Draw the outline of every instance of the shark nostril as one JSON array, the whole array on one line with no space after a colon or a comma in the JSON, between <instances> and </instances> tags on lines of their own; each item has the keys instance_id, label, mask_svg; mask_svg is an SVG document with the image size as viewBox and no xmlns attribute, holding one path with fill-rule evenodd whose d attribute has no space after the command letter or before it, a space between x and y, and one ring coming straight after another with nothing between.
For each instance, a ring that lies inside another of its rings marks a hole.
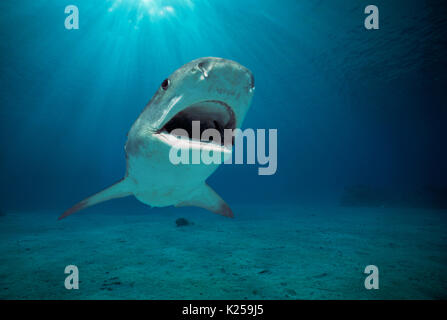
<instances>
[{"instance_id":1,"label":"shark nostril","mask_svg":"<svg viewBox=\"0 0 447 320\"><path fill-rule=\"evenodd\" d=\"M210 63L206 61L203 61L199 62L197 66L199 70L203 73L204 77L208 77L208 74Z\"/></svg>"},{"instance_id":2,"label":"shark nostril","mask_svg":"<svg viewBox=\"0 0 447 320\"><path fill-rule=\"evenodd\" d=\"M251 74L250 81L250 89L252 89L252 91L255 87L255 80L253 74Z\"/></svg>"}]
</instances>

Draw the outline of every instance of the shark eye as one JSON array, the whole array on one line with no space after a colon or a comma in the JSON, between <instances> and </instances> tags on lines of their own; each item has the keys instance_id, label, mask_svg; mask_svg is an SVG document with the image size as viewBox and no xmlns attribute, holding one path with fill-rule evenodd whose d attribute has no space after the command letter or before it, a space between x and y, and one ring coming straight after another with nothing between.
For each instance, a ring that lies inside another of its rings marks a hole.
<instances>
[{"instance_id":1,"label":"shark eye","mask_svg":"<svg viewBox=\"0 0 447 320\"><path fill-rule=\"evenodd\" d=\"M170 80L169 79L165 79L162 83L161 86L163 90L167 90L170 84Z\"/></svg>"}]
</instances>

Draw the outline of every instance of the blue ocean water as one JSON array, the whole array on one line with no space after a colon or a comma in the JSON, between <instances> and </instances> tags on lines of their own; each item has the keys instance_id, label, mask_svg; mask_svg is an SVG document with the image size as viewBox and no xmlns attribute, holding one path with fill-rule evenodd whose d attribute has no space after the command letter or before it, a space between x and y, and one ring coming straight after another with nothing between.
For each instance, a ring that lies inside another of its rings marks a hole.
<instances>
[{"instance_id":1,"label":"blue ocean water","mask_svg":"<svg viewBox=\"0 0 447 320\"><path fill-rule=\"evenodd\" d=\"M446 132L446 10L441 1L374 1L380 12L380 30L365 30L365 1L180 0L28 1L1 1L0 6L1 86L0 105L1 235L0 297L4 299L26 298L162 298L260 298L264 299L329 298L446 298L447 235L446 200L447 171ZM222 165L207 181L234 210L235 220L213 215L203 209L149 208L131 197L100 204L57 223L56 218L70 206L121 178L126 168L124 149L127 131L166 77L183 64L206 55L237 61L253 72L257 89L242 128L278 129L278 169L273 176L258 176L258 165ZM381 290L365 290L363 268L371 263L385 268ZM72 263L79 266L83 283L77 292L64 289L64 267ZM71 3L79 8L79 30L66 30L64 8ZM175 220L182 216L194 222L192 226L176 227Z\"/></svg>"}]
</instances>

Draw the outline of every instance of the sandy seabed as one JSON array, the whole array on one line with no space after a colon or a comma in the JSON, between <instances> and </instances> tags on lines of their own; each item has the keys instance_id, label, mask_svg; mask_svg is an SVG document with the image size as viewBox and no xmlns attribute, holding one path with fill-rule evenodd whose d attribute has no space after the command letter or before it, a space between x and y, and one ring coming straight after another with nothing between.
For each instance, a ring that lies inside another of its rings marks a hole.
<instances>
[{"instance_id":1,"label":"sandy seabed","mask_svg":"<svg viewBox=\"0 0 447 320\"><path fill-rule=\"evenodd\" d=\"M201 209L187 208L148 209L135 211L117 209L113 212L100 206L86 210L61 221L56 220L61 212L49 211L8 213L0 218L0 299L432 299L447 298L447 212L416 209L377 208L305 207L293 205L269 206L233 206L235 220L211 214ZM366 290L364 268L371 264L379 267L379 290ZM67 290L64 285L66 265L76 265L79 270L79 290ZM193 222L190 226L176 227L175 220L181 216Z\"/></svg>"}]
</instances>

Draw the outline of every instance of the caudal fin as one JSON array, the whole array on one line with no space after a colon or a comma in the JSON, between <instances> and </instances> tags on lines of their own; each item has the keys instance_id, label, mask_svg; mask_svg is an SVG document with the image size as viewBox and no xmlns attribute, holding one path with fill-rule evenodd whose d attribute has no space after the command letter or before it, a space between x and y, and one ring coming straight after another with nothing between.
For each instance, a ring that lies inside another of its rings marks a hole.
<instances>
[{"instance_id":1,"label":"caudal fin","mask_svg":"<svg viewBox=\"0 0 447 320\"><path fill-rule=\"evenodd\" d=\"M64 212L58 219L58 221L76 212L99 203L110 200L116 198L120 198L128 196L132 194L129 190L128 181L124 178L107 188L83 200Z\"/></svg>"}]
</instances>

